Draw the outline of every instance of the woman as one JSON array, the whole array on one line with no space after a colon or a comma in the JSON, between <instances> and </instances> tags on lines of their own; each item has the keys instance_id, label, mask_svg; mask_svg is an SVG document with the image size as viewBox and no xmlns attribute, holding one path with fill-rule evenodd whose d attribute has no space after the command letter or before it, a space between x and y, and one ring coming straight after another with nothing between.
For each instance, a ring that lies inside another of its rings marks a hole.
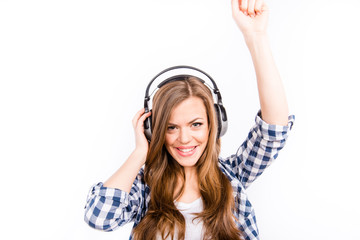
<instances>
[{"instance_id":1,"label":"woman","mask_svg":"<svg viewBox=\"0 0 360 240\"><path fill-rule=\"evenodd\" d=\"M133 119L136 141L136 148L123 165L104 183L99 183L93 186L89 194L85 214L85 221L92 227L107 231L111 231L129 222L134 222L134 226L130 239L259 239L253 208L247 198L245 190L264 170L276 157L284 144L293 121L293 116L288 117L288 108L284 90L271 53L266 32L268 16L268 8L262 0L237 1L233 0L232 5L233 16L243 35L252 57L256 73L261 109L256 118L256 124L250 131L247 138L235 154L225 159L219 158L220 144L217 116L210 90L196 77L186 77L167 83L158 90L154 96L152 112L147 112L143 109L138 112ZM144 121L152 115L152 133L150 145L144 133Z\"/></svg>"}]
</instances>

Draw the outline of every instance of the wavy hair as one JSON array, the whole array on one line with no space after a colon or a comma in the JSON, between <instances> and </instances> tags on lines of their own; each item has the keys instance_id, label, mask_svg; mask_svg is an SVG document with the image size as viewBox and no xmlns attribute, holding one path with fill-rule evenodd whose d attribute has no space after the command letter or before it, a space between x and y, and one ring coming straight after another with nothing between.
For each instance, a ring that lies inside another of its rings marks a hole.
<instances>
[{"instance_id":1,"label":"wavy hair","mask_svg":"<svg viewBox=\"0 0 360 240\"><path fill-rule=\"evenodd\" d=\"M203 203L204 208L201 213L196 214L196 217L203 221L204 231L204 239L229 240L241 239L242 234L235 224L237 220L233 214L234 202L233 191L230 183L226 176L223 174L218 166L218 159L220 151L220 139L217 138L217 119L212 94L209 88L204 85L200 80L194 77L187 77L176 81L170 82L161 87L156 93L153 99L152 118L152 126L153 132L145 165L144 174L145 181L150 188L150 199L148 211L138 225L134 228L134 237L136 240L145 239L155 240L159 234L162 239L171 238L175 238L183 240L185 236L185 220L182 214L175 206L174 201L184 192L185 173L183 168L167 151L165 145L165 136L172 109L189 97L198 97L203 101L207 114L209 129L208 143L202 155L195 165L197 171L199 188ZM178 184L182 184L179 192L174 192Z\"/></svg>"}]
</instances>

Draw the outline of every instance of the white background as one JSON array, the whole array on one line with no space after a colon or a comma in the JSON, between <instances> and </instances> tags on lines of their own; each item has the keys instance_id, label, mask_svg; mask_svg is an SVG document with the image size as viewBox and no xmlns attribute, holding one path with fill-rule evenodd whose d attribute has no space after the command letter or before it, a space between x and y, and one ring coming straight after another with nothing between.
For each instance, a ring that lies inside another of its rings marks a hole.
<instances>
[{"instance_id":1,"label":"white background","mask_svg":"<svg viewBox=\"0 0 360 240\"><path fill-rule=\"evenodd\" d=\"M179 64L193 65L207 71L218 83L229 118L229 131L223 138L223 157L233 153L244 139L253 122L259 107L254 70L241 34L231 18L230 0L182 0L92 1L88 0L34 1L0 0L0 147L1 213L0 222L2 239L128 239L131 224L108 234L90 228L83 222L83 209L89 188L93 183L106 180L128 156L134 147L134 140L131 120L136 111L142 107L145 88L152 77L164 68ZM263 240L314 239L360 239L359 154L359 108L360 2L356 0L333 1L329 0L269 0L270 12L269 34L274 55L286 89L291 113L296 115L296 122L287 144L276 161L249 189L248 193L255 209L261 236Z\"/></svg>"}]
</instances>

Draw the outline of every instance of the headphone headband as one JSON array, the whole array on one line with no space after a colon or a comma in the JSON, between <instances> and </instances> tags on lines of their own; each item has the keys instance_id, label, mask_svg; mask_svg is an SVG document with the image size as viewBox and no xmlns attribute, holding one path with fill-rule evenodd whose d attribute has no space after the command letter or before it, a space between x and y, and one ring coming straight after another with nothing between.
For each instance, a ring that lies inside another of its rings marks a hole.
<instances>
[{"instance_id":1,"label":"headphone headband","mask_svg":"<svg viewBox=\"0 0 360 240\"><path fill-rule=\"evenodd\" d=\"M150 101L150 96L149 94L150 88L153 82L161 76L166 73L172 71L180 69L190 69L201 73L207 77L210 81L213 87L211 88L213 92L217 97L217 103L221 105L222 105L222 98L217 86L215 82L210 75L205 72L204 71L194 67L185 65L180 65L176 66L170 67L162 71L155 76L149 83L146 89L144 103L145 108L145 112L149 111L149 106L148 102ZM159 84L158 84L157 88L161 87L167 83L174 81L176 81L176 78L183 77L195 77L197 78L205 84L206 82L202 79L196 76L189 74L179 74L181 75L176 75L168 78L164 80Z\"/></svg>"}]
</instances>

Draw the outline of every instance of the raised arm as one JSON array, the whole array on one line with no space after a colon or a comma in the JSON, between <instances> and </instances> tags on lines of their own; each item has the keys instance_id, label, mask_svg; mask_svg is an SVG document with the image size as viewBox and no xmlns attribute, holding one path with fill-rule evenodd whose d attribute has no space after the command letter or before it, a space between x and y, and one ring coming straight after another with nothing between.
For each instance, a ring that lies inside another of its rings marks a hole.
<instances>
[{"instance_id":1,"label":"raised arm","mask_svg":"<svg viewBox=\"0 0 360 240\"><path fill-rule=\"evenodd\" d=\"M128 193L130 193L131 188L134 181L141 168L145 162L148 149L148 142L144 134L143 124L145 119L150 116L151 112L147 113L144 113L144 109L140 109L135 116L132 121L135 133L136 143L136 147L135 149L123 165L104 183L104 187L108 187L115 188L122 190Z\"/></svg>"},{"instance_id":2,"label":"raised arm","mask_svg":"<svg viewBox=\"0 0 360 240\"><path fill-rule=\"evenodd\" d=\"M144 108L135 115L133 122L133 126L135 131L136 145L135 149L126 161L104 184L100 183L93 185L89 192L85 209L84 219L87 224L93 228L105 231L112 231L125 224L132 221L139 222L146 209L147 190L143 178L142 166L145 162L148 149L148 142L145 137L143 127L143 122L151 113L144 114Z\"/></svg>"},{"instance_id":3,"label":"raised arm","mask_svg":"<svg viewBox=\"0 0 360 240\"><path fill-rule=\"evenodd\" d=\"M270 49L269 39L267 33L267 27L269 11L267 6L263 0L232 0L232 10L233 18L243 34L246 43L251 54L256 74L261 110L263 120L267 123L286 126L288 123L288 107L285 93L283 85Z\"/></svg>"}]
</instances>

